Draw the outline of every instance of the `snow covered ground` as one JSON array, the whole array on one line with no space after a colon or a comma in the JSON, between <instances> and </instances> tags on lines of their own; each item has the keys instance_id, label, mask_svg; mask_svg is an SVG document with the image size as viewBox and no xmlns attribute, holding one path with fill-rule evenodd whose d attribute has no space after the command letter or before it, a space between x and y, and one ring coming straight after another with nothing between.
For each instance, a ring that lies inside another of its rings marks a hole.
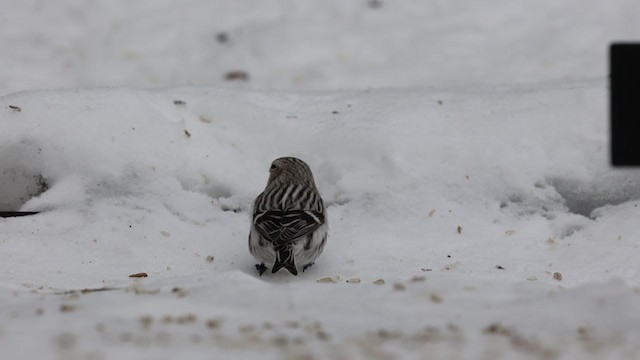
<instances>
[{"instance_id":1,"label":"snow covered ground","mask_svg":"<svg viewBox=\"0 0 640 360\"><path fill-rule=\"evenodd\" d=\"M251 80L240 86L258 89L348 89L369 87L460 86L602 78L605 74L607 45L611 40L634 40L640 36L640 24L637 20L638 4L636 0L566 0L560 1L450 0L326 0L316 4L294 0L259 1L153 0L63 0L55 1L31 0L13 1L5 0L0 15L0 94L26 90L66 87L125 86L139 87L200 85L207 86L223 84L226 72L237 70L247 71Z\"/></svg>"},{"instance_id":2,"label":"snow covered ground","mask_svg":"<svg viewBox=\"0 0 640 360\"><path fill-rule=\"evenodd\" d=\"M195 2L171 2L62 1L55 5L39 1L24 1L3 12L0 35L4 50L0 55L0 174L0 210L40 211L38 215L0 220L0 352L3 358L106 359L244 358L305 359L315 358L552 359L640 358L640 171L608 167L606 42L640 35L640 24L631 20L640 7L631 1L549 4L490 2L337 2ZM331 235L324 253L314 266L296 278L283 272L258 277L247 248L250 204L266 183L270 161L288 154L309 162L328 208ZM226 81L223 74L237 69L249 72L248 81ZM144 271L146 278L128 277Z\"/></svg>"}]
</instances>

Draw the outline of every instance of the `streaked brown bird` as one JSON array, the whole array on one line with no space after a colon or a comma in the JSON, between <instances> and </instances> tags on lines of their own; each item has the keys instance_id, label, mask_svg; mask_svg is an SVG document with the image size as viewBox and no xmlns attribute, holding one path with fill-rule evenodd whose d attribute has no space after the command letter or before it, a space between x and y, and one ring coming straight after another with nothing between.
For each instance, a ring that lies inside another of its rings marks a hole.
<instances>
[{"instance_id":1,"label":"streaked brown bird","mask_svg":"<svg viewBox=\"0 0 640 360\"><path fill-rule=\"evenodd\" d=\"M302 160L292 157L283 157L273 161L270 168L270 175L265 189L255 200L249 239L249 248L251 253L258 261L256 268L261 276L270 266L273 274L283 268L297 276L299 266L303 271L313 264L322 252L327 240L328 225L326 212L323 201L316 187L312 173L308 165Z\"/></svg>"}]
</instances>

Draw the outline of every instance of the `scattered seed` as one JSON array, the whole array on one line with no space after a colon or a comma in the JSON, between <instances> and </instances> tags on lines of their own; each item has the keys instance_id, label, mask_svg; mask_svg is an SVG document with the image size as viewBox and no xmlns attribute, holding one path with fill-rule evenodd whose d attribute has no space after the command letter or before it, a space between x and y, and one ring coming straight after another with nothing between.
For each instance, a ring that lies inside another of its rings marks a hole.
<instances>
[{"instance_id":1,"label":"scattered seed","mask_svg":"<svg viewBox=\"0 0 640 360\"><path fill-rule=\"evenodd\" d=\"M437 294L434 293L430 295L430 297L431 301L435 303L442 303L443 301L442 297Z\"/></svg>"},{"instance_id":2,"label":"scattered seed","mask_svg":"<svg viewBox=\"0 0 640 360\"><path fill-rule=\"evenodd\" d=\"M386 282L382 279L378 279L379 280L375 280L373 283L373 284L378 285L384 285L385 283Z\"/></svg>"},{"instance_id":3,"label":"scattered seed","mask_svg":"<svg viewBox=\"0 0 640 360\"><path fill-rule=\"evenodd\" d=\"M202 115L198 117L201 122L209 124L212 123L212 119L209 117Z\"/></svg>"},{"instance_id":4,"label":"scattered seed","mask_svg":"<svg viewBox=\"0 0 640 360\"><path fill-rule=\"evenodd\" d=\"M148 274L144 272L139 272L141 273L135 273L128 276L131 278L141 278L148 277Z\"/></svg>"},{"instance_id":5,"label":"scattered seed","mask_svg":"<svg viewBox=\"0 0 640 360\"><path fill-rule=\"evenodd\" d=\"M433 270L430 268L422 268L421 271L425 272L429 272Z\"/></svg>"},{"instance_id":6,"label":"scattered seed","mask_svg":"<svg viewBox=\"0 0 640 360\"><path fill-rule=\"evenodd\" d=\"M531 281L536 281L537 279L537 277L533 275L526 278L528 279L526 280Z\"/></svg>"},{"instance_id":7,"label":"scattered seed","mask_svg":"<svg viewBox=\"0 0 640 360\"><path fill-rule=\"evenodd\" d=\"M195 322L197 319L196 315L194 314L185 314L187 315L180 316L176 318L176 323L181 324L186 324Z\"/></svg>"},{"instance_id":8,"label":"scattered seed","mask_svg":"<svg viewBox=\"0 0 640 360\"><path fill-rule=\"evenodd\" d=\"M13 105L9 105L8 107L12 110L16 112L20 112L22 109L20 107Z\"/></svg>"},{"instance_id":9,"label":"scattered seed","mask_svg":"<svg viewBox=\"0 0 640 360\"><path fill-rule=\"evenodd\" d=\"M348 283L360 283L361 281L361 279L359 278L352 278L345 281Z\"/></svg>"},{"instance_id":10,"label":"scattered seed","mask_svg":"<svg viewBox=\"0 0 640 360\"><path fill-rule=\"evenodd\" d=\"M206 320L205 324L207 328L212 329L219 328L221 325L221 320L219 319L209 319L207 320Z\"/></svg>"},{"instance_id":11,"label":"scattered seed","mask_svg":"<svg viewBox=\"0 0 640 360\"><path fill-rule=\"evenodd\" d=\"M164 237L169 237L171 234L167 231L164 230L160 231L161 235L166 236Z\"/></svg>"},{"instance_id":12,"label":"scattered seed","mask_svg":"<svg viewBox=\"0 0 640 360\"><path fill-rule=\"evenodd\" d=\"M514 235L516 232L516 230L507 230L506 232L505 230L505 235L510 236Z\"/></svg>"},{"instance_id":13,"label":"scattered seed","mask_svg":"<svg viewBox=\"0 0 640 360\"><path fill-rule=\"evenodd\" d=\"M184 132L188 139L189 138L191 137L191 134L188 130L184 129Z\"/></svg>"},{"instance_id":14,"label":"scattered seed","mask_svg":"<svg viewBox=\"0 0 640 360\"><path fill-rule=\"evenodd\" d=\"M172 290L172 293L176 294L176 296L180 298L185 296L187 295L187 291L183 289L178 287L174 287Z\"/></svg>"},{"instance_id":15,"label":"scattered seed","mask_svg":"<svg viewBox=\"0 0 640 360\"><path fill-rule=\"evenodd\" d=\"M496 265L495 268L499 270L505 270L504 267L503 267L500 265Z\"/></svg>"},{"instance_id":16,"label":"scattered seed","mask_svg":"<svg viewBox=\"0 0 640 360\"><path fill-rule=\"evenodd\" d=\"M433 209L428 213L428 217L431 217L435 214L436 210L437 209Z\"/></svg>"},{"instance_id":17,"label":"scattered seed","mask_svg":"<svg viewBox=\"0 0 640 360\"><path fill-rule=\"evenodd\" d=\"M457 226L457 233L460 234L462 233L462 228L461 226Z\"/></svg>"},{"instance_id":18,"label":"scattered seed","mask_svg":"<svg viewBox=\"0 0 640 360\"><path fill-rule=\"evenodd\" d=\"M553 274L553 278L558 281L562 281L563 277L563 275L559 272L554 272Z\"/></svg>"},{"instance_id":19,"label":"scattered seed","mask_svg":"<svg viewBox=\"0 0 640 360\"><path fill-rule=\"evenodd\" d=\"M397 291L402 291L406 289L406 286L404 284L400 283L394 283L393 288Z\"/></svg>"},{"instance_id":20,"label":"scattered seed","mask_svg":"<svg viewBox=\"0 0 640 360\"><path fill-rule=\"evenodd\" d=\"M68 304L61 304L59 308L60 312L67 313L75 311L77 308L77 306L76 305Z\"/></svg>"},{"instance_id":21,"label":"scattered seed","mask_svg":"<svg viewBox=\"0 0 640 360\"><path fill-rule=\"evenodd\" d=\"M236 70L234 71L230 71L225 74L224 79L230 81L245 81L249 80L249 74L245 71L240 70Z\"/></svg>"},{"instance_id":22,"label":"scattered seed","mask_svg":"<svg viewBox=\"0 0 640 360\"><path fill-rule=\"evenodd\" d=\"M165 324L169 324L174 322L174 320L173 316L169 315L164 315L161 320L162 323Z\"/></svg>"},{"instance_id":23,"label":"scattered seed","mask_svg":"<svg viewBox=\"0 0 640 360\"><path fill-rule=\"evenodd\" d=\"M337 283L339 280L339 276L335 275L337 276L330 277L326 277L316 280L317 283Z\"/></svg>"},{"instance_id":24,"label":"scattered seed","mask_svg":"<svg viewBox=\"0 0 640 360\"><path fill-rule=\"evenodd\" d=\"M35 313L37 316L41 316L44 315L45 311L45 310L41 308L37 308L39 309L36 309Z\"/></svg>"},{"instance_id":25,"label":"scattered seed","mask_svg":"<svg viewBox=\"0 0 640 360\"><path fill-rule=\"evenodd\" d=\"M443 101L441 100L437 100L438 105L442 105L443 103Z\"/></svg>"},{"instance_id":26,"label":"scattered seed","mask_svg":"<svg viewBox=\"0 0 640 360\"><path fill-rule=\"evenodd\" d=\"M214 261L214 256L210 255L206 257L206 261L210 263Z\"/></svg>"},{"instance_id":27,"label":"scattered seed","mask_svg":"<svg viewBox=\"0 0 640 360\"><path fill-rule=\"evenodd\" d=\"M186 102L182 100L174 100L174 104L177 106L185 106L186 104Z\"/></svg>"},{"instance_id":28,"label":"scattered seed","mask_svg":"<svg viewBox=\"0 0 640 360\"><path fill-rule=\"evenodd\" d=\"M426 281L426 277L424 276L417 276L417 275L412 277L411 282L422 282Z\"/></svg>"},{"instance_id":29,"label":"scattered seed","mask_svg":"<svg viewBox=\"0 0 640 360\"><path fill-rule=\"evenodd\" d=\"M494 323L486 327L483 331L483 333L488 334L498 334L503 335L508 333L508 329L505 328L502 324L498 323Z\"/></svg>"}]
</instances>

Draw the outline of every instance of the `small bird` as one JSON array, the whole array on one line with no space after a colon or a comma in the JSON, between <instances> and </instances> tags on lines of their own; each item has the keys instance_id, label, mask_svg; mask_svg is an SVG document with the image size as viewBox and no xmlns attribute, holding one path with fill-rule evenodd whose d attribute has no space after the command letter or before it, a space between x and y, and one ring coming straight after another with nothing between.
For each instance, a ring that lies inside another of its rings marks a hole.
<instances>
[{"instance_id":1,"label":"small bird","mask_svg":"<svg viewBox=\"0 0 640 360\"><path fill-rule=\"evenodd\" d=\"M303 271L310 267L322 252L326 242L328 229L327 216L323 201L317 189L309 166L302 160L292 157L282 157L273 161L270 168L270 175L265 189L255 200L249 239L249 249L251 253L259 262L255 266L261 276L267 269L266 264L272 265L272 274L284 268L294 275L298 275L297 264L301 265Z\"/></svg>"}]
</instances>

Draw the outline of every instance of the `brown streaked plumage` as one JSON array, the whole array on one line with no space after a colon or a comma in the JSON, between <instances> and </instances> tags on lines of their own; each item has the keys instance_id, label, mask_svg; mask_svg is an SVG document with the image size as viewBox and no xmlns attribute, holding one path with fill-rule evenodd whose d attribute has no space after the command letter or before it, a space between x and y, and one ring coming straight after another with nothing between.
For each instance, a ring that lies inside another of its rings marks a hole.
<instances>
[{"instance_id":1,"label":"brown streaked plumage","mask_svg":"<svg viewBox=\"0 0 640 360\"><path fill-rule=\"evenodd\" d=\"M273 161L270 170L270 175L265 190L255 199L251 228L249 236L249 248L251 253L260 263L256 265L261 275L267 268L266 264L271 265L273 274L283 267L296 276L298 272L297 267L301 265L303 271L311 265L323 250L326 240L328 227L324 205L315 184L312 173L308 165L302 160L291 157L283 157Z\"/></svg>"}]
</instances>

